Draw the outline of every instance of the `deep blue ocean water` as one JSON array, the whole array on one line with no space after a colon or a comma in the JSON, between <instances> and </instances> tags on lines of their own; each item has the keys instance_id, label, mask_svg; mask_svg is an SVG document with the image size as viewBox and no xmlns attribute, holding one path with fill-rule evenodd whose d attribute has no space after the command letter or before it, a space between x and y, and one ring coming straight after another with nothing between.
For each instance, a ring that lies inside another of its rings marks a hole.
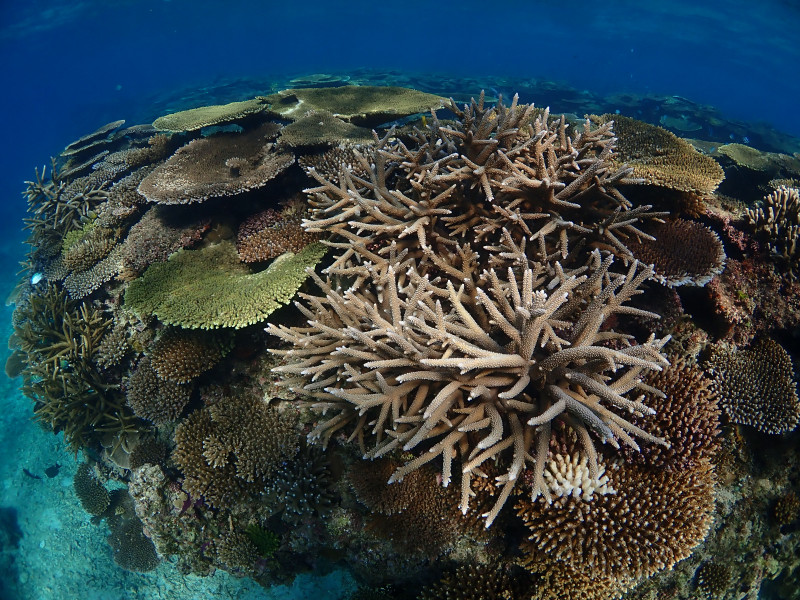
<instances>
[{"instance_id":1,"label":"deep blue ocean water","mask_svg":"<svg viewBox=\"0 0 800 600\"><path fill-rule=\"evenodd\" d=\"M715 106L727 119L766 123L782 132L800 137L800 3L792 1L715 0L572 2L507 0L503 2L376 2L372 0L284 2L183 0L37 1L0 3L0 198L0 291L5 296L14 285L17 264L23 255L24 181L72 140L112 120L125 118L129 125L154 120L159 109L186 94L243 79L265 80L325 72L345 73L354 69L439 74L480 79L535 78L598 94L679 95L695 103ZM23 598L66 598L77 582L72 571L96 564L84 597L106 598L209 597L195 582L182 584L153 575L129 575L114 567L98 534L65 507L76 503L68 488L75 459L62 449L62 440L40 430L28 420L30 406L15 390L16 382L3 381L0 408L0 505L16 507L29 558L18 562L17 577L43 582L23 569L46 565L54 571L48 587L31 587ZM230 579L209 593L224 597L266 597L253 585ZM21 476L21 466L38 472L54 461L67 465L64 477L36 482ZM327 582L314 592L318 600L340 597L339 582ZM63 535L77 524L75 543L63 543ZM3 334L9 334L10 307L3 314ZM514 89L492 89L507 95Z\"/></svg>"}]
</instances>

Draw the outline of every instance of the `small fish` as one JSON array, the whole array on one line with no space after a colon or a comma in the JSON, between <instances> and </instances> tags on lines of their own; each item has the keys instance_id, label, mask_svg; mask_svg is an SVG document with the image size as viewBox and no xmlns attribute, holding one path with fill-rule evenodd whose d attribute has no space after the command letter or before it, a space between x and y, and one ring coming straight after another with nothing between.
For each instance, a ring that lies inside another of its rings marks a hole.
<instances>
[{"instance_id":1,"label":"small fish","mask_svg":"<svg viewBox=\"0 0 800 600\"><path fill-rule=\"evenodd\" d=\"M35 273L31 278L31 284L34 285L38 284L44 277L45 276L41 273Z\"/></svg>"},{"instance_id":2,"label":"small fish","mask_svg":"<svg viewBox=\"0 0 800 600\"><path fill-rule=\"evenodd\" d=\"M23 467L23 473L29 477L35 479L40 480L43 479L39 476L32 473L27 469Z\"/></svg>"}]
</instances>

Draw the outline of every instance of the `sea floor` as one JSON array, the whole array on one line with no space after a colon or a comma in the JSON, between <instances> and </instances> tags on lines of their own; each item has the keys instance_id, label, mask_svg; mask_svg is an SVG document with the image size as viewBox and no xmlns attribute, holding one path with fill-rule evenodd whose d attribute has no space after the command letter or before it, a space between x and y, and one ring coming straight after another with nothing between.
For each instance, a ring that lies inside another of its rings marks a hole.
<instances>
[{"instance_id":1,"label":"sea floor","mask_svg":"<svg viewBox=\"0 0 800 600\"><path fill-rule=\"evenodd\" d=\"M196 600L209 598L245 600L290 600L304 598L319 600L335 600L346 597L355 587L355 583L346 572L336 571L323 576L305 574L297 577L291 586L278 586L267 590L248 579L239 579L221 570L209 577L183 576L167 561L151 572L143 574L126 571L114 563L110 546L104 541L109 532L104 522L96 526L81 506L73 490L72 481L79 458L66 450L63 438L43 429L32 420L31 401L19 392L20 379L11 380L3 374L0 378L0 512L4 517L0 524L0 600ZM20 239L0 249L0 293L5 298L15 286L18 267L24 248ZM4 306L0 312L0 334L6 340L11 333L12 306ZM62 466L57 475L51 478L45 476L44 469L57 463ZM4 363L8 353L5 349L0 357Z\"/></svg>"}]
</instances>

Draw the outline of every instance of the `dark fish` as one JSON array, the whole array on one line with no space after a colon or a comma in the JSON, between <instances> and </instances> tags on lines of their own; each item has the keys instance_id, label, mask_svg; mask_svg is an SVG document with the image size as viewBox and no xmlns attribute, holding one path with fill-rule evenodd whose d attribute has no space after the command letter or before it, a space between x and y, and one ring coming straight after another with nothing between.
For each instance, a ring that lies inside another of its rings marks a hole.
<instances>
[{"instance_id":1,"label":"dark fish","mask_svg":"<svg viewBox=\"0 0 800 600\"><path fill-rule=\"evenodd\" d=\"M29 477L35 479L39 480L42 478L41 477L32 473L27 469L23 467L23 473Z\"/></svg>"},{"instance_id":2,"label":"dark fish","mask_svg":"<svg viewBox=\"0 0 800 600\"><path fill-rule=\"evenodd\" d=\"M61 465L56 463L45 469L44 473L48 478L52 478L58 475Z\"/></svg>"}]
</instances>

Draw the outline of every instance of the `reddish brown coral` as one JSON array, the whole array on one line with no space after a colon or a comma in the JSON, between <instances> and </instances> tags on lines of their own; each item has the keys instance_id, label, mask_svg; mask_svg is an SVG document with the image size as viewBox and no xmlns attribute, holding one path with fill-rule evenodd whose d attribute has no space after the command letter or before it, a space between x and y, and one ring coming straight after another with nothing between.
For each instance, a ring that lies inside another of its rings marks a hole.
<instances>
[{"instance_id":1,"label":"reddish brown coral","mask_svg":"<svg viewBox=\"0 0 800 600\"><path fill-rule=\"evenodd\" d=\"M719 420L719 411L716 394L711 388L713 383L699 367L686 364L682 360L673 358L671 366L659 372L649 374L645 382L662 393L647 393L644 403L656 412L653 416L633 418L633 422L640 426L647 426L650 432L668 441L670 446L649 444L642 447L640 452L626 452L628 460L668 470L681 469L697 466L700 462L712 458L718 448Z\"/></svg>"},{"instance_id":2,"label":"reddish brown coral","mask_svg":"<svg viewBox=\"0 0 800 600\"><path fill-rule=\"evenodd\" d=\"M627 242L627 246L636 258L642 262L654 265L655 278L670 286L687 285L705 285L713 276L722 272L726 258L722 244L718 236L711 230L696 222L682 219L676 219L662 223L651 224L644 230L656 240L632 239Z\"/></svg>"},{"instance_id":3,"label":"reddish brown coral","mask_svg":"<svg viewBox=\"0 0 800 600\"><path fill-rule=\"evenodd\" d=\"M286 252L292 252L297 253L310 243L319 239L319 235L307 232L302 227L302 221L306 214L302 204L292 203L280 211L269 209L250 216L240 225L237 235L237 250L242 261L250 263L266 261L281 255Z\"/></svg>"},{"instance_id":4,"label":"reddish brown coral","mask_svg":"<svg viewBox=\"0 0 800 600\"><path fill-rule=\"evenodd\" d=\"M694 468L677 471L647 470L629 464L609 471L610 482L616 493L596 494L589 501L569 495L558 498L549 504L541 498L533 502L528 499L521 500L517 505L518 512L529 529L532 546L548 560L566 564L593 576L636 577L650 575L690 555L693 548L704 539L710 525L713 506L713 475L708 464L704 463Z\"/></svg>"}]
</instances>

